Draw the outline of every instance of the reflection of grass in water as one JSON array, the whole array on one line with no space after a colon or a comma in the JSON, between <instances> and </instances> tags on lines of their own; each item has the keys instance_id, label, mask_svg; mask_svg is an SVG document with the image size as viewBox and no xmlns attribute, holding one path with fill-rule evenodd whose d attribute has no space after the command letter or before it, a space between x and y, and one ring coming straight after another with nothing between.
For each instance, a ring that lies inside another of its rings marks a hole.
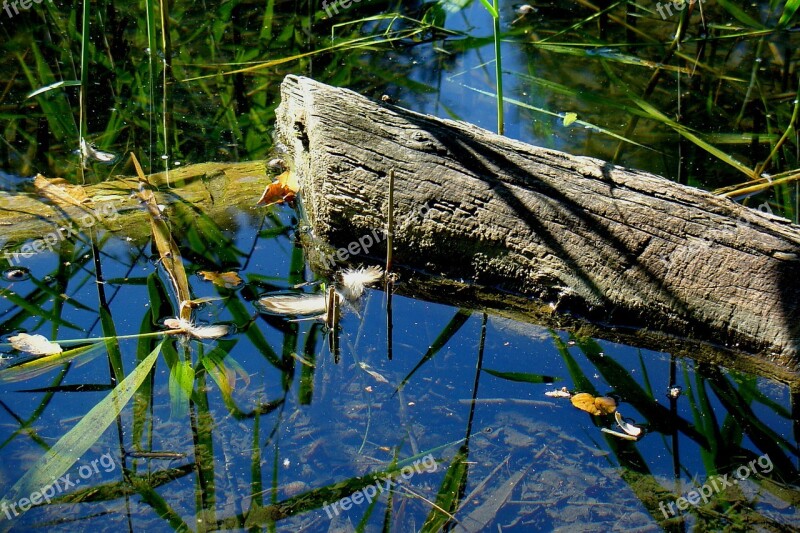
<instances>
[{"instance_id":1,"label":"reflection of grass in water","mask_svg":"<svg viewBox=\"0 0 800 533\"><path fill-rule=\"evenodd\" d=\"M184 28L166 28L164 6L146 2L147 12L133 15L137 29L129 57L116 56L123 42L119 32L107 31L111 47L104 49L100 39L91 39L90 25L82 23L79 72L68 74L53 68L54 58L68 65L76 52L69 36L78 34L72 21L85 20L87 1L79 12L75 6L69 17L47 7L49 19L58 43L43 49L35 42L30 43L32 54L7 54L19 62L28 82L26 91L63 79L81 78L80 108L92 110L76 112L69 88L35 96L52 145L64 147L47 153L39 153L38 138L27 117L12 117L4 135L21 138L25 148L16 147L18 157L31 152L57 175L75 175L75 167L67 165L66 154L81 136L85 122L89 133L103 131L97 138L101 147L145 144L154 157L149 166L160 167L157 156L164 153L173 158L212 158L214 149L226 149L225 157L257 157L266 153L272 110L266 91L274 92L275 79L281 77L265 71L297 65L302 69L312 57L326 65L337 66L337 80L355 79L361 75L348 60L341 68L342 58L424 36L432 27L406 20L409 25L391 33L384 29L366 37L358 33L373 20L366 17L355 24L350 33L339 37L340 45L311 47L298 46L293 24L308 26L309 15L291 14L283 29L275 25L273 17L265 15L263 31L269 38L252 48L238 47L235 53L225 49L233 43L219 38L236 32L237 20L259 12L246 4L237 12L221 6L212 29L202 28L187 34ZM293 383L296 359L291 356L299 349L307 361L316 358L318 327L302 332L298 328L279 325L283 341L279 355L256 324L240 293L223 292L225 308L267 365L280 373L280 395L267 401L257 400L248 406L236 397L237 369L230 356L236 342L221 342L208 351L202 345L170 344L168 350L173 372L178 364L185 370L174 389L189 417L196 463L184 467L159 470L148 476L132 473L128 482L112 485L100 498L116 499L135 490L147 504L175 528L186 527L181 515L155 489L177 478L193 474L197 493L196 515L220 526L240 527L245 524L246 515L217 517L213 512L216 501L213 404L206 391L206 375L218 385L226 411L236 420L258 420L262 414L275 413L275 426L265 433L275 442L283 416L284 400ZM658 70L663 81L667 73L697 71L700 97L683 101L685 122L672 120L672 110L654 101L661 92L672 93L669 84L638 96L603 93L600 100L624 113L627 120L639 117L647 120L650 126L637 130L646 146L654 140L672 139L679 129L706 128L702 122L712 114L704 106L720 92L726 102L737 102L736 112L722 113L725 124L747 127L748 108L755 102L763 104L762 114L768 118L758 129L754 123L747 134L718 138L734 147L722 152L734 159L731 151L754 144L757 151L759 133L773 148L760 159L762 168L787 169L797 165L790 135L797 110L776 104L783 98L795 98L793 91L769 91L768 77L774 74L775 65L764 71L754 59L747 85L748 99L735 98L735 73L711 66L709 60L701 61L684 49L675 56L686 64L669 67L632 60L633 55L607 52L591 53L596 47L621 43L599 41L586 30L594 15L575 22L568 38L579 38L579 54L567 53L567 47L532 43L530 48L563 60L567 69L575 66L564 59L570 55L608 70L611 88L637 83L634 68ZM681 431L710 448L707 468L718 468L725 452L745 453L741 446L745 435L759 443L775 438L746 407L758 400L749 384L733 385L714 376L700 379L696 390L688 391L693 401L697 394L695 433L691 433L687 422L662 417L663 411L651 407L650 424L664 430ZM16 330L22 323L47 320L55 337L60 327L77 326L64 317L82 304L56 299L52 309L46 309L48 298L68 292L68 286L84 283L79 265L91 268L91 259L103 260L101 244L92 243L87 249L65 250L51 281L42 282L35 291L23 296L4 290L4 296L15 297L21 311L4 321L4 331ZM222 263L237 264L248 259L234 250L222 229L187 208L186 223L194 231L179 245L182 251L192 250L191 263L199 268ZM150 295L150 308L143 313L138 353L140 361L146 361L158 345L152 335L156 319L175 315L180 302L170 302L169 292L164 288L163 272L148 276L146 282ZM323 487L291 500L273 501L271 506L253 515L268 524L287 514L318 508L326 497L347 495L366 480L352 477L344 482ZM148 376L134 396L134 446L150 450L160 431L153 414L154 376ZM586 348L586 355L614 388L627 390L625 399L645 415L653 402L652 390L642 390L631 385L631 376L605 358L600 362L591 348ZM735 30L712 28L716 35L704 43L696 39L685 44L700 47L739 39L765 51L767 34L779 37L791 20L789 1L776 28ZM648 473L637 469L643 462L640 456L622 447L612 449L630 477L647 490L635 490L645 502L658 487ZM163 63L174 55L190 59L172 65L179 80L205 74L211 60L233 60L240 64L232 65L228 76L214 75L206 79L170 86L169 64ZM466 452L455 456L439 494L461 491L468 474ZM419 362L424 366L457 332L470 312L460 310ZM39 420L72 366L66 366L53 380L51 389L29 419L20 423L15 439ZM109 299L102 290L98 292L98 317L106 339L119 340ZM695 165L708 151L706 134L687 138L699 150L690 154L685 165L691 182L707 165ZM729 413L722 425L715 425L710 401L698 399L705 392L706 378L719 398L725 398ZM114 72L102 90L111 87L113 106L99 105L104 99L85 81L90 72ZM253 494L261 494L260 444L254 431L251 477ZM498 116L500 120L503 100L498 32L499 17L494 17ZM304 279L302 251L292 251L292 263L285 281L295 283ZM314 367L301 365L301 396L308 401L313 395ZM110 347L111 368L117 382L121 382L121 361L115 354L120 350L115 341ZM592 93L571 88L566 102L592 101ZM776 190L781 206L790 204L791 190L787 181ZM793 446L781 438L772 450L779 462ZM176 21L192 15L190 6L176 5L170 15ZM630 49L641 51L665 45L656 39ZM209 101L218 103L211 126L205 120ZM613 38L616 20L609 16L605 32ZM276 489L279 451L277 447L272 475ZM259 57L272 58L255 66L243 65ZM590 380L576 372L572 379L590 384ZM146 46L151 51L144 62L138 57ZM561 116L572 107L548 109ZM787 53L783 67L789 71L793 62ZM375 73L386 80L392 79L390 71ZM196 57L204 57L199 68L190 64ZM45 450L49 444L35 436L37 444ZM96 282L103 283L102 271L95 270ZM737 16L752 27L754 18ZM146 142L142 141L142 132L154 135ZM460 503L453 497L447 505L457 507ZM567 361L568 368L574 372L578 365ZM84 501L99 497L86 492ZM534 76L545 86L545 76ZM274 237L286 235L281 227ZM251 87L246 84L247 79L257 80ZM270 3L266 9L270 14L275 6ZM217 142L209 150L209 138ZM769 406L778 415L783 414L774 406ZM224 250L224 258L214 254Z\"/></svg>"},{"instance_id":2,"label":"reflection of grass in water","mask_svg":"<svg viewBox=\"0 0 800 533\"><path fill-rule=\"evenodd\" d=\"M747 464L761 453L767 453L775 465L772 475L753 476L751 480L778 499L795 506L800 500L800 474L786 452L796 457L800 455L796 446L763 423L753 411L753 402L759 403L780 418L791 418L785 408L766 397L756 389L756 377L739 376L738 389L717 369L697 370L694 375L695 387L684 364L683 369L689 404L693 419L692 424L655 400L646 367L642 365L644 388L640 387L631 374L612 358L604 354L599 344L591 339L578 338L576 343L588 361L622 401L621 409L629 405L644 417L652 439L657 432L666 437L680 434L696 442L705 466L705 479L733 472L737 467ZM672 440L676 484L672 490L665 489L650 473L646 462L637 449L607 436L606 441L626 472L623 476L654 518L667 528L686 519L663 516L658 504L663 501L673 501L693 487L681 485L680 476L691 472L690 468L682 466L676 439ZM724 524L733 526L746 523L778 524L756 507L755 502L745 501L740 489L735 491L715 493L710 502L699 507L691 506L688 511L701 526L714 528ZM578 388L596 391L562 341L553 333L554 342L570 370L571 377ZM720 424L707 390L709 386L725 407L725 417ZM760 450L756 454L746 446L745 438ZM670 383L663 383L656 390L666 390ZM716 510L720 506L726 509L724 516ZM694 463L692 456L683 459Z\"/></svg>"}]
</instances>

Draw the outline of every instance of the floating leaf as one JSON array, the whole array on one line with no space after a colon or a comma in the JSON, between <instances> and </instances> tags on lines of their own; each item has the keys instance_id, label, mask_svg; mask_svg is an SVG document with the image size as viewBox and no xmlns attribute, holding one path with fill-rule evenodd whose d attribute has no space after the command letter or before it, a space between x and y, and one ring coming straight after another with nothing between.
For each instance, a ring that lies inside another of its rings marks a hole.
<instances>
[{"instance_id":1,"label":"floating leaf","mask_svg":"<svg viewBox=\"0 0 800 533\"><path fill-rule=\"evenodd\" d=\"M574 406L591 414L597 416L610 414L616 412L616 402L613 398L607 397L595 397L588 393L579 393L571 396L571 401Z\"/></svg>"},{"instance_id":2,"label":"floating leaf","mask_svg":"<svg viewBox=\"0 0 800 533\"><path fill-rule=\"evenodd\" d=\"M14 349L34 355L52 355L61 353L63 349L58 343L52 342L42 335L31 335L24 333L19 334L8 338Z\"/></svg>"},{"instance_id":3,"label":"floating leaf","mask_svg":"<svg viewBox=\"0 0 800 533\"><path fill-rule=\"evenodd\" d=\"M198 273L205 281L211 281L214 285L230 289L236 288L241 285L243 281L237 272L233 271L218 273L220 272L206 271L199 271Z\"/></svg>"},{"instance_id":4,"label":"floating leaf","mask_svg":"<svg viewBox=\"0 0 800 533\"><path fill-rule=\"evenodd\" d=\"M299 189L299 184L295 174L288 170L278 176L276 180L267 186L261 198L258 200L257 205L264 205L268 206L273 204L285 202L292 202Z\"/></svg>"},{"instance_id":5,"label":"floating leaf","mask_svg":"<svg viewBox=\"0 0 800 533\"><path fill-rule=\"evenodd\" d=\"M381 279L383 275L383 270L378 266L370 266L365 268L347 269L341 274L342 282L342 291L345 298L351 301L358 299L363 293L367 286Z\"/></svg>"},{"instance_id":6,"label":"floating leaf","mask_svg":"<svg viewBox=\"0 0 800 533\"><path fill-rule=\"evenodd\" d=\"M575 122L576 121L578 117L577 113L571 112L569 112L564 114L563 119L563 126L568 126Z\"/></svg>"},{"instance_id":7,"label":"floating leaf","mask_svg":"<svg viewBox=\"0 0 800 533\"><path fill-rule=\"evenodd\" d=\"M484 371L494 376L511 381L531 383L552 383L560 380L561 378L550 376L518 372L505 372L484 368L482 369ZM567 397L569 397L569 393L567 393Z\"/></svg>"}]
</instances>

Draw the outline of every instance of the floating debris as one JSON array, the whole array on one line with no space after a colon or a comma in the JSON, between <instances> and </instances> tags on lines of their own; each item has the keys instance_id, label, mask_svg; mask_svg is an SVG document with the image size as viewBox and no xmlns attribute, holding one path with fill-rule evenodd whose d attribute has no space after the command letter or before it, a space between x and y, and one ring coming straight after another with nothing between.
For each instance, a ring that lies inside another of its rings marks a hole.
<instances>
[{"instance_id":1,"label":"floating debris","mask_svg":"<svg viewBox=\"0 0 800 533\"><path fill-rule=\"evenodd\" d=\"M517 23L521 20L524 19L527 15L538 12L538 9L532 6L527 4L516 6L514 10L518 17L510 23L513 25Z\"/></svg>"},{"instance_id":2,"label":"floating debris","mask_svg":"<svg viewBox=\"0 0 800 533\"><path fill-rule=\"evenodd\" d=\"M58 354L63 352L62 347L57 342L52 342L42 335L31 335L23 333L8 338L14 349L34 355L44 356Z\"/></svg>"},{"instance_id":3,"label":"floating debris","mask_svg":"<svg viewBox=\"0 0 800 533\"><path fill-rule=\"evenodd\" d=\"M243 281L236 271L223 272L203 271L198 271L198 274L203 280L212 282L214 285L228 289L233 289L243 284Z\"/></svg>"},{"instance_id":4,"label":"floating debris","mask_svg":"<svg viewBox=\"0 0 800 533\"><path fill-rule=\"evenodd\" d=\"M341 275L342 283L342 295L347 299L351 301L357 300L364 292L366 287L371 284L376 282L382 278L383 274L382 268L378 266L370 266L354 269L347 269L343 271Z\"/></svg>"},{"instance_id":5,"label":"floating debris","mask_svg":"<svg viewBox=\"0 0 800 533\"><path fill-rule=\"evenodd\" d=\"M359 361L359 367L379 382L384 383L389 383L387 379L379 373L373 370L365 363Z\"/></svg>"},{"instance_id":6,"label":"floating debris","mask_svg":"<svg viewBox=\"0 0 800 533\"><path fill-rule=\"evenodd\" d=\"M615 398L605 397L595 397L588 393L579 393L571 396L571 401L574 406L591 414L596 416L612 414L616 411L617 404Z\"/></svg>"},{"instance_id":7,"label":"floating debris","mask_svg":"<svg viewBox=\"0 0 800 533\"><path fill-rule=\"evenodd\" d=\"M615 419L620 428L627 434L633 437L636 437L637 439L643 435L643 430L641 427L628 423L622 416L619 411L615 411Z\"/></svg>"},{"instance_id":8,"label":"floating debris","mask_svg":"<svg viewBox=\"0 0 800 533\"><path fill-rule=\"evenodd\" d=\"M562 398L570 398L572 395L566 387L562 387L562 388L558 390L548 391L544 394L549 397Z\"/></svg>"},{"instance_id":9,"label":"floating debris","mask_svg":"<svg viewBox=\"0 0 800 533\"><path fill-rule=\"evenodd\" d=\"M670 386L667 393L667 397L671 399L676 399L681 395L682 391L682 387L674 385Z\"/></svg>"},{"instance_id":10,"label":"floating debris","mask_svg":"<svg viewBox=\"0 0 800 533\"><path fill-rule=\"evenodd\" d=\"M284 316L307 317L323 317L326 313L326 294L292 293L284 293L265 294L254 303L260 310L269 314Z\"/></svg>"},{"instance_id":11,"label":"floating debris","mask_svg":"<svg viewBox=\"0 0 800 533\"><path fill-rule=\"evenodd\" d=\"M22 281L26 281L31 277L30 272L27 268L21 267L12 267L14 268L9 268L3 271L3 275L4 279L11 282Z\"/></svg>"},{"instance_id":12,"label":"floating debris","mask_svg":"<svg viewBox=\"0 0 800 533\"><path fill-rule=\"evenodd\" d=\"M200 326L196 325L185 319L181 318L169 318L163 321L165 326L173 330L173 333L185 333L192 337L199 339L215 339L223 336L229 333L229 326L220 324L218 325Z\"/></svg>"},{"instance_id":13,"label":"floating debris","mask_svg":"<svg viewBox=\"0 0 800 533\"><path fill-rule=\"evenodd\" d=\"M87 141L83 138L81 138L80 145L80 152L84 161L93 160L102 163L109 164L115 162L118 156L115 154L110 152L106 152L99 149L93 144Z\"/></svg>"},{"instance_id":14,"label":"floating debris","mask_svg":"<svg viewBox=\"0 0 800 533\"><path fill-rule=\"evenodd\" d=\"M637 441L639 437L636 437L607 428L604 427L600 429L603 432L617 437L623 439L633 441Z\"/></svg>"}]
</instances>

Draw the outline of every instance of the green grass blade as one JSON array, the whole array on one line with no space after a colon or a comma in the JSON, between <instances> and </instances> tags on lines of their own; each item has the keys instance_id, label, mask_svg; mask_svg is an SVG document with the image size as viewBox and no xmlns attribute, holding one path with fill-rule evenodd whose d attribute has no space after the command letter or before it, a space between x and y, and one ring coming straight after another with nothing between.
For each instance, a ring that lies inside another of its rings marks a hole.
<instances>
[{"instance_id":1,"label":"green grass blade","mask_svg":"<svg viewBox=\"0 0 800 533\"><path fill-rule=\"evenodd\" d=\"M55 367L61 365L74 361L80 356L80 364L90 361L94 356L99 355L99 349L103 347L104 343L95 343L79 347L56 354L26 360L22 362L12 365L0 370L0 382L17 382L24 381L43 374ZM89 358L84 357L90 354L94 355Z\"/></svg>"},{"instance_id":2,"label":"green grass blade","mask_svg":"<svg viewBox=\"0 0 800 533\"><path fill-rule=\"evenodd\" d=\"M726 10L732 16L747 27L754 29L764 29L764 25L760 22L754 19L749 15L736 3L732 2L729 0L718 0L718 4Z\"/></svg>"},{"instance_id":3,"label":"green grass blade","mask_svg":"<svg viewBox=\"0 0 800 533\"><path fill-rule=\"evenodd\" d=\"M466 446L462 446L453 458L440 487L436 501L436 505L431 511L422 527L421 532L430 533L441 531L443 526L452 519L452 514L458 510L460 489L465 483L468 472L468 450Z\"/></svg>"},{"instance_id":4,"label":"green grass blade","mask_svg":"<svg viewBox=\"0 0 800 533\"><path fill-rule=\"evenodd\" d=\"M483 5L492 17L494 19L498 19L499 17L499 13L495 6L487 0L480 0Z\"/></svg>"},{"instance_id":5,"label":"green grass blade","mask_svg":"<svg viewBox=\"0 0 800 533\"><path fill-rule=\"evenodd\" d=\"M169 380L169 386L171 413L171 420L179 420L188 413L189 401L194 385L195 373L194 369L189 361L178 361L171 369Z\"/></svg>"},{"instance_id":6,"label":"green grass blade","mask_svg":"<svg viewBox=\"0 0 800 533\"><path fill-rule=\"evenodd\" d=\"M26 99L28 99L49 91L63 87L80 86L81 82L77 80L67 80L63 81L59 81L40 88L33 91L26 96Z\"/></svg>"},{"instance_id":7,"label":"green grass blade","mask_svg":"<svg viewBox=\"0 0 800 533\"><path fill-rule=\"evenodd\" d=\"M395 393L401 390L414 374L420 368L438 353L451 339L467 321L471 317L472 310L459 309L454 316L430 346L422 358L396 388Z\"/></svg>"},{"instance_id":8,"label":"green grass blade","mask_svg":"<svg viewBox=\"0 0 800 533\"><path fill-rule=\"evenodd\" d=\"M0 297L7 300L16 306L28 312L31 316L45 318L56 324L70 328L82 332L82 328L34 304L12 291L5 288L0 288Z\"/></svg>"},{"instance_id":9,"label":"green grass blade","mask_svg":"<svg viewBox=\"0 0 800 533\"><path fill-rule=\"evenodd\" d=\"M784 10L779 20L778 24L778 28L782 29L788 26L800 6L800 0L787 0L785 5Z\"/></svg>"},{"instance_id":10,"label":"green grass blade","mask_svg":"<svg viewBox=\"0 0 800 533\"><path fill-rule=\"evenodd\" d=\"M679 134L695 144L702 149L743 173L749 177L753 176L753 170L747 167L726 153L707 142L692 132L685 126L669 118L651 104L628 89L628 86L613 73L610 68L605 68L607 75L616 83L618 87L622 88L633 102L649 115L651 119L659 121L669 126Z\"/></svg>"},{"instance_id":11,"label":"green grass blade","mask_svg":"<svg viewBox=\"0 0 800 533\"><path fill-rule=\"evenodd\" d=\"M498 378L517 382L532 383L536 384L547 383L553 383L561 380L561 378L557 377L521 372L505 372L484 368L483 371Z\"/></svg>"},{"instance_id":12,"label":"green grass blade","mask_svg":"<svg viewBox=\"0 0 800 533\"><path fill-rule=\"evenodd\" d=\"M116 418L148 375L161 350L162 343L157 346L140 365L109 394L94 407L65 435L51 448L13 485L0 502L0 506L15 503L22 497L26 497L51 485L69 469L100 437Z\"/></svg>"}]
</instances>

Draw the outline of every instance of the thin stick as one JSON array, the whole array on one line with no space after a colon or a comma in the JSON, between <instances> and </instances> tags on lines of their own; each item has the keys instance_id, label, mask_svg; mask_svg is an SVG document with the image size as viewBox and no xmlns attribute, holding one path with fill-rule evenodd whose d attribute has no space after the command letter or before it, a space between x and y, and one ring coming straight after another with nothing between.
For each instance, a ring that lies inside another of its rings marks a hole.
<instances>
[{"instance_id":1,"label":"thin stick","mask_svg":"<svg viewBox=\"0 0 800 533\"><path fill-rule=\"evenodd\" d=\"M392 262L393 237L394 221L394 216L393 212L394 208L394 170L393 168L389 170L388 210L387 221L387 253L385 275L385 279L389 281Z\"/></svg>"},{"instance_id":2,"label":"thin stick","mask_svg":"<svg viewBox=\"0 0 800 533\"><path fill-rule=\"evenodd\" d=\"M393 331L392 298L391 284L387 281L386 287L387 303L386 311L387 321L387 354L388 360L392 360L393 356L393 341L392 343Z\"/></svg>"},{"instance_id":3,"label":"thin stick","mask_svg":"<svg viewBox=\"0 0 800 533\"><path fill-rule=\"evenodd\" d=\"M392 310L392 277L390 273L392 262L394 219L394 170L393 168L389 170L388 212L387 219L387 254L385 274L385 292L387 296L387 305L386 309L387 317L387 358L392 361L393 352L392 333L393 329Z\"/></svg>"}]
</instances>

